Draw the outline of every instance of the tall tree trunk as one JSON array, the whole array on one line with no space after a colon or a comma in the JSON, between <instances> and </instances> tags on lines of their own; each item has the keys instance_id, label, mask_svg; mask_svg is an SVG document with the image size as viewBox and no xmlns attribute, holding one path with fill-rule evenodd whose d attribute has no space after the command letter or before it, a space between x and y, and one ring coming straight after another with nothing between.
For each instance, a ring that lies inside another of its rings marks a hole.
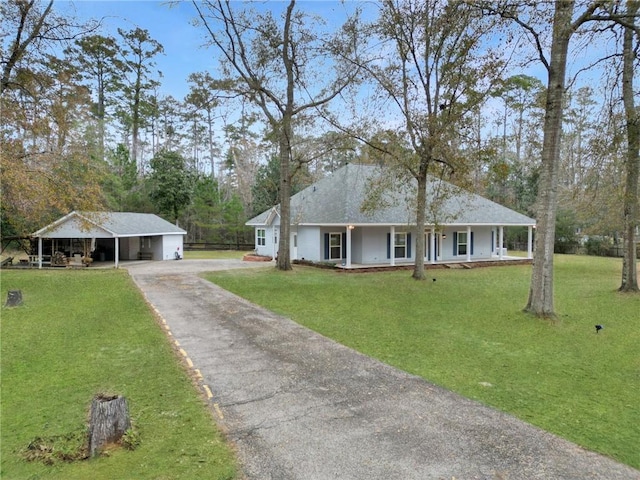
<instances>
[{"instance_id":1,"label":"tall tree trunk","mask_svg":"<svg viewBox=\"0 0 640 480\"><path fill-rule=\"evenodd\" d=\"M424 240L426 216L426 202L427 174L427 168L428 162L422 161L419 174L417 177L417 194L415 240L415 255L414 268L412 278L419 280L425 280L425 266L424 262L425 252Z\"/></svg>"},{"instance_id":2,"label":"tall tree trunk","mask_svg":"<svg viewBox=\"0 0 640 480\"><path fill-rule=\"evenodd\" d=\"M209 154L211 170L211 175L212 179L216 180L215 165L214 145L213 136L213 121L211 113L211 108L207 107L207 113L208 135L208 142Z\"/></svg>"},{"instance_id":3,"label":"tall tree trunk","mask_svg":"<svg viewBox=\"0 0 640 480\"><path fill-rule=\"evenodd\" d=\"M625 162L626 178L624 201L624 250L622 274L622 281L619 290L627 292L639 292L637 269L636 250L636 229L638 225L640 166L640 117L635 104L633 80L635 55L633 46L634 42L634 32L629 28L625 28L623 47L623 65L622 90L626 119L627 143L627 153ZM634 18L640 7L640 2L628 0L627 7L629 18Z\"/></svg>"},{"instance_id":4,"label":"tall tree trunk","mask_svg":"<svg viewBox=\"0 0 640 480\"><path fill-rule=\"evenodd\" d=\"M105 159L105 138L106 134L105 119L105 89L103 77L101 73L98 78L98 103L97 108L98 130L98 137L99 159L104 162Z\"/></svg>"},{"instance_id":5,"label":"tall tree trunk","mask_svg":"<svg viewBox=\"0 0 640 480\"><path fill-rule=\"evenodd\" d=\"M548 71L547 95L543 135L542 163L537 211L537 233L535 241L535 253L528 302L524 310L540 317L554 317L553 278L553 262L556 213L557 209L560 143L561 139L567 56L569 41L574 30L571 23L574 6L574 1L557 1L555 7L551 56Z\"/></svg>"},{"instance_id":6,"label":"tall tree trunk","mask_svg":"<svg viewBox=\"0 0 640 480\"><path fill-rule=\"evenodd\" d=\"M292 13L295 6L295 0L293 0L288 4L283 35L282 57L287 80L286 95L286 101L281 109L282 117L279 133L280 181L280 232L277 268L281 270L291 270L290 251L290 227L291 223L290 206L291 184L290 162L292 157L291 152L291 143L293 139L293 133L292 124L294 104L294 64L291 50L291 25Z\"/></svg>"},{"instance_id":7,"label":"tall tree trunk","mask_svg":"<svg viewBox=\"0 0 640 480\"><path fill-rule=\"evenodd\" d=\"M142 163L138 160L139 152L139 138L140 116L141 90L141 77L142 73L140 68L137 68L132 107L132 137L131 156L138 169L138 173L144 173L144 169Z\"/></svg>"},{"instance_id":8,"label":"tall tree trunk","mask_svg":"<svg viewBox=\"0 0 640 480\"><path fill-rule=\"evenodd\" d=\"M290 251L289 245L291 216L290 211L290 200L291 188L290 175L291 148L290 141L292 132L291 125L291 118L283 118L280 134L279 145L280 173L280 230L279 247L277 261L277 268L281 270L291 270Z\"/></svg>"}]
</instances>

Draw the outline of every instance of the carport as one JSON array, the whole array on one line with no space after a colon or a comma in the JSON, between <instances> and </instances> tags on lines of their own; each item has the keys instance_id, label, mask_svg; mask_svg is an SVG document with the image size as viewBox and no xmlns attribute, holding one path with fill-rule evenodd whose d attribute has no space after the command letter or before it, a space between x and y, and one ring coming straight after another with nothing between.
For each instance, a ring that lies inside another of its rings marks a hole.
<instances>
[{"instance_id":1,"label":"carport","mask_svg":"<svg viewBox=\"0 0 640 480\"><path fill-rule=\"evenodd\" d=\"M93 261L112 261L117 269L120 260L165 260L174 259L177 251L182 255L185 231L154 214L123 212L78 212L74 211L32 234L38 245L37 255L31 255L31 263L41 268L45 265L59 266L72 265L80 266L89 264Z\"/></svg>"}]
</instances>

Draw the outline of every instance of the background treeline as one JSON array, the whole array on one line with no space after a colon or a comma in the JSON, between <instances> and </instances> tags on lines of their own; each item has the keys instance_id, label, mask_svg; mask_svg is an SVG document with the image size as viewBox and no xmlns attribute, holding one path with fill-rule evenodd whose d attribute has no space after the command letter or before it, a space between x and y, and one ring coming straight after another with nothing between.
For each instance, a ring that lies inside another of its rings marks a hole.
<instances>
[{"instance_id":1,"label":"background treeline","mask_svg":"<svg viewBox=\"0 0 640 480\"><path fill-rule=\"evenodd\" d=\"M105 35L99 23L78 24L56 12L52 2L12 0L1 3L3 22L0 145L2 156L2 235L26 235L73 209L154 212L188 230L187 242L253 243L253 231L243 226L246 220L279 202L280 162L274 131L261 122L255 108L241 96L230 94L239 88L213 72L191 72L186 78L190 91L183 99L158 94L163 77L155 65L164 47L142 28L119 29L116 36ZM603 252L601 247L618 245L622 231L625 137L622 113L606 73L597 80L584 76L589 83L570 82L566 103L561 155L560 208L557 215L556 250L570 252L583 245L588 252ZM524 214L535 216L546 88L538 78L517 72L520 66L515 61L493 85L489 97L467 119L463 135L458 136L455 144L460 159L450 180ZM293 144L292 194L349 162L383 162L374 140L401 143L389 125L377 124L364 143L318 114L311 122L308 115L298 120ZM354 81L354 88L341 93L354 104L367 102ZM526 243L526 232L511 231L507 240L510 247Z\"/></svg>"}]
</instances>

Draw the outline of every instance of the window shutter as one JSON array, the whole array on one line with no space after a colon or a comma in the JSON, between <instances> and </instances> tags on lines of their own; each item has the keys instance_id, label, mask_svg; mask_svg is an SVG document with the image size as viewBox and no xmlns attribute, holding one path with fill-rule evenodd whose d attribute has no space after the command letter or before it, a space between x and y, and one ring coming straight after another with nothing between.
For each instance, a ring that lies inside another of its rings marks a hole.
<instances>
[{"instance_id":1,"label":"window shutter","mask_svg":"<svg viewBox=\"0 0 640 480\"><path fill-rule=\"evenodd\" d=\"M329 258L329 235L330 234L326 233L324 235L324 258L328 260Z\"/></svg>"},{"instance_id":2,"label":"window shutter","mask_svg":"<svg viewBox=\"0 0 640 480\"><path fill-rule=\"evenodd\" d=\"M407 236L407 258L411 258L412 253L411 246L411 233L408 233Z\"/></svg>"},{"instance_id":3,"label":"window shutter","mask_svg":"<svg viewBox=\"0 0 640 480\"><path fill-rule=\"evenodd\" d=\"M387 259L390 259L391 257L391 237L390 233L387 233Z\"/></svg>"},{"instance_id":4,"label":"window shutter","mask_svg":"<svg viewBox=\"0 0 640 480\"><path fill-rule=\"evenodd\" d=\"M347 253L346 255L347 248L346 243L347 245L347 235L345 231L344 233L343 231L341 241L342 239L342 245L341 249L342 259L346 259Z\"/></svg>"},{"instance_id":5,"label":"window shutter","mask_svg":"<svg viewBox=\"0 0 640 480\"><path fill-rule=\"evenodd\" d=\"M453 232L453 255L456 256L457 256L458 252L458 236L457 232Z\"/></svg>"},{"instance_id":6,"label":"window shutter","mask_svg":"<svg viewBox=\"0 0 640 480\"><path fill-rule=\"evenodd\" d=\"M470 254L473 255L474 253L474 235L472 231L470 234Z\"/></svg>"},{"instance_id":7,"label":"window shutter","mask_svg":"<svg viewBox=\"0 0 640 480\"><path fill-rule=\"evenodd\" d=\"M495 233L493 229L492 228L491 235L491 252L493 253L495 250Z\"/></svg>"}]
</instances>

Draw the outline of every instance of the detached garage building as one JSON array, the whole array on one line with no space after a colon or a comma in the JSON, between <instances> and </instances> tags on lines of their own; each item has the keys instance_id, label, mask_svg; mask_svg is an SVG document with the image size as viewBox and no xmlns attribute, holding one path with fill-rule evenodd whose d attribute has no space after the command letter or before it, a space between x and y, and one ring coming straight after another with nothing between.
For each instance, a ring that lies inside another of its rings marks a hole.
<instances>
[{"instance_id":1,"label":"detached garage building","mask_svg":"<svg viewBox=\"0 0 640 480\"><path fill-rule=\"evenodd\" d=\"M70 261L91 258L96 261L113 261L117 267L120 260L173 260L177 251L182 256L184 235L188 232L153 214L121 212L78 212L74 211L32 234L33 239L37 239L37 255L33 255L31 261L41 268L45 264L55 264L63 257Z\"/></svg>"}]
</instances>

